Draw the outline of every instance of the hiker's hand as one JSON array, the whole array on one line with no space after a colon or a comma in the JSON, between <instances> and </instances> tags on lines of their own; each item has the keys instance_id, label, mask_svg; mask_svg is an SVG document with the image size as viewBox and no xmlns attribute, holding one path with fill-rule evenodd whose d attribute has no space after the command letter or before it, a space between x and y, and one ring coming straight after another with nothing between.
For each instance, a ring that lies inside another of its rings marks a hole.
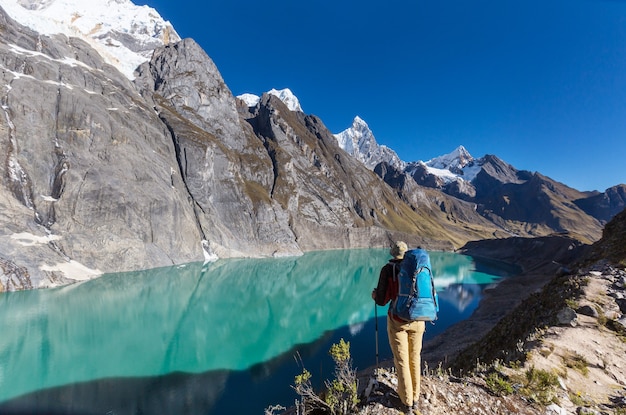
<instances>
[{"instance_id":1,"label":"hiker's hand","mask_svg":"<svg viewBox=\"0 0 626 415\"><path fill-rule=\"evenodd\" d=\"M373 289L373 290L371 294L372 299L375 300L376 300L376 289Z\"/></svg>"}]
</instances>

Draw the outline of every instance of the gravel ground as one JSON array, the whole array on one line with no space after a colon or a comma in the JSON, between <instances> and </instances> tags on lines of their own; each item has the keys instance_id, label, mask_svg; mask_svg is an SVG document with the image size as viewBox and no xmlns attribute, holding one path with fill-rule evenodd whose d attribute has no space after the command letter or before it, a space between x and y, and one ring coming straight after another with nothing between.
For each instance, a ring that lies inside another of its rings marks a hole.
<instances>
[{"instance_id":1,"label":"gravel ground","mask_svg":"<svg viewBox=\"0 0 626 415\"><path fill-rule=\"evenodd\" d=\"M461 379L444 375L429 375L422 378L421 398L418 407L422 415L447 415L452 414L467 415L471 414L482 415L494 415L517 414L521 415L544 414L546 410L539 406L531 404L518 396L497 397L489 392L485 386L484 380L478 377L465 378ZM380 369L370 378L375 380L375 385L371 393L357 413L361 415L396 415L404 413L399 410L399 399L395 391L396 377L392 370Z\"/></svg>"}]
</instances>

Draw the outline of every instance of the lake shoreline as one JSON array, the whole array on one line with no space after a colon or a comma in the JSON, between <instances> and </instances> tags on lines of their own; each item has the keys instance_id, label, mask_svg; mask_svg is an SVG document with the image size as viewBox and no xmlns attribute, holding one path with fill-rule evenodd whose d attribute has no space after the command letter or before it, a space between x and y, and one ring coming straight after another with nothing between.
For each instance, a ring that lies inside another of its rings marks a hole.
<instances>
[{"instance_id":1,"label":"lake shoreline","mask_svg":"<svg viewBox=\"0 0 626 415\"><path fill-rule=\"evenodd\" d=\"M469 256L508 263L519 267L521 271L518 275L504 279L497 284L486 289L479 304L470 317L451 326L444 331L424 343L422 351L422 364L430 369L434 369L440 366L447 367L463 350L482 338L505 316L532 294L540 291L551 279L579 257L590 247L575 239L562 235L557 235L539 238L515 238L474 241L467 244L456 252ZM380 363L380 367L393 367L393 360L387 360ZM362 371L371 374L375 366Z\"/></svg>"},{"instance_id":2,"label":"lake shoreline","mask_svg":"<svg viewBox=\"0 0 626 415\"><path fill-rule=\"evenodd\" d=\"M556 235L540 238L516 238L475 241L467 244L457 252L478 258L487 258L512 264L521 268L521 274L503 280L495 286L486 290L479 305L469 318L459 322L424 344L422 356L423 361L431 368L437 367L440 363L445 367L463 350L486 335L498 322L532 294L538 292L559 273L568 272L568 268L590 247L577 240L564 235Z\"/></svg>"}]
</instances>

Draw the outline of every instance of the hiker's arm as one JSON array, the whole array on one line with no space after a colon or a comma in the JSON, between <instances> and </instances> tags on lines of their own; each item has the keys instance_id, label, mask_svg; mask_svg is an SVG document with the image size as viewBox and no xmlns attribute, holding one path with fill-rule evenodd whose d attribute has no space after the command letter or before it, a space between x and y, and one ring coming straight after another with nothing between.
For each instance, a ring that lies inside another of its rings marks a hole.
<instances>
[{"instance_id":1,"label":"hiker's arm","mask_svg":"<svg viewBox=\"0 0 626 415\"><path fill-rule=\"evenodd\" d=\"M386 271L386 266L382 268L380 273L377 287L372 291L372 298L376 304L382 306L386 304L389 300L387 295L388 283L388 279Z\"/></svg>"}]
</instances>

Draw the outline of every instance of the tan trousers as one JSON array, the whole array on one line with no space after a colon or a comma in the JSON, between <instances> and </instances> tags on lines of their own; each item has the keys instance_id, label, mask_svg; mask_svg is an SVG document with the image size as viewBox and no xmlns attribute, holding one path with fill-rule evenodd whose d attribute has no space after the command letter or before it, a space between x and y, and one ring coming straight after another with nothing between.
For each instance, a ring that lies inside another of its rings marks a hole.
<instances>
[{"instance_id":1,"label":"tan trousers","mask_svg":"<svg viewBox=\"0 0 626 415\"><path fill-rule=\"evenodd\" d=\"M422 341L425 328L425 322L419 321L403 323L390 318L388 314L387 321L387 329L389 341L393 354L395 367L397 372L398 384L398 394L402 402L406 405L411 406L418 401L419 397L421 382L421 357Z\"/></svg>"}]
</instances>

